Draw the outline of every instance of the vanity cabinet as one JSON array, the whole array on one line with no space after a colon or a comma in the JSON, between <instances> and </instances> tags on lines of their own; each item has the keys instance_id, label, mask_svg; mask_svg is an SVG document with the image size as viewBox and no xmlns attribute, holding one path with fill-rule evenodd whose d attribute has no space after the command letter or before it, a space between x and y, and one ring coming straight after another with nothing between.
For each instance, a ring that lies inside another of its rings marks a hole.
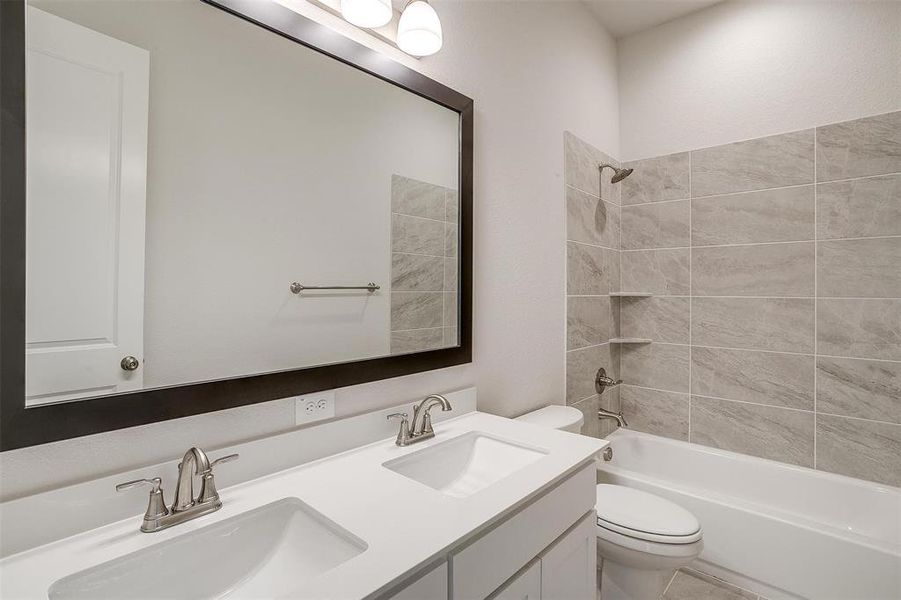
<instances>
[{"instance_id":1,"label":"vanity cabinet","mask_svg":"<svg viewBox=\"0 0 901 600\"><path fill-rule=\"evenodd\" d=\"M460 547L451 550L447 562L421 576L393 596L389 600L436 600L440 599L465 600L579 600L594 598L596 587L596 569L595 464L591 462L500 522L491 529Z\"/></svg>"},{"instance_id":2,"label":"vanity cabinet","mask_svg":"<svg viewBox=\"0 0 901 600\"><path fill-rule=\"evenodd\" d=\"M446 560L427 572L395 594L389 596L387 600L448 600L448 566Z\"/></svg>"},{"instance_id":3,"label":"vanity cabinet","mask_svg":"<svg viewBox=\"0 0 901 600\"><path fill-rule=\"evenodd\" d=\"M540 560L537 560L521 573L516 576L490 597L490 600L540 600L541 596L541 579L542 575L541 570L542 566Z\"/></svg>"}]
</instances>

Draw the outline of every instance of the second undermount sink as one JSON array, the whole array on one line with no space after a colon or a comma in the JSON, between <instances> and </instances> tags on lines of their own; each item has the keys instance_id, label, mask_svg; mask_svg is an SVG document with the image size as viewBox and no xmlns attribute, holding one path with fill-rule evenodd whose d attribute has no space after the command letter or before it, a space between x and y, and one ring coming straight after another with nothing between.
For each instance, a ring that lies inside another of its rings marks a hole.
<instances>
[{"instance_id":1,"label":"second undermount sink","mask_svg":"<svg viewBox=\"0 0 901 600\"><path fill-rule=\"evenodd\" d=\"M508 441L481 432L470 432L408 455L387 462L382 465L389 469L450 496L459 498L471 495L503 479L548 454L546 450L531 447Z\"/></svg>"},{"instance_id":2,"label":"second undermount sink","mask_svg":"<svg viewBox=\"0 0 901 600\"><path fill-rule=\"evenodd\" d=\"M148 599L276 598L280 597L303 598L303 583L361 554L368 547L365 543L296 498L286 498L61 579L52 585L48 593L50 600Z\"/></svg>"}]
</instances>

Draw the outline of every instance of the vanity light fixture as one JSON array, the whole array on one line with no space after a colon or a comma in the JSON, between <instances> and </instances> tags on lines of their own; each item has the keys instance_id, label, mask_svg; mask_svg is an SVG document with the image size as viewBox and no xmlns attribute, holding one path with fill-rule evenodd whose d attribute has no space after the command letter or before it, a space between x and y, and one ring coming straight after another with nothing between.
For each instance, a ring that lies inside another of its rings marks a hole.
<instances>
[{"instance_id":1,"label":"vanity light fixture","mask_svg":"<svg viewBox=\"0 0 901 600\"><path fill-rule=\"evenodd\" d=\"M398 47L403 51L417 57L432 55L441 49L443 41L441 24L436 12L427 0L408 0L399 20L396 39Z\"/></svg>"},{"instance_id":2,"label":"vanity light fixture","mask_svg":"<svg viewBox=\"0 0 901 600\"><path fill-rule=\"evenodd\" d=\"M393 12L391 0L341 0L340 5L341 13L344 19L356 26L363 28L375 28L383 26L389 23L393 16Z\"/></svg>"}]
</instances>

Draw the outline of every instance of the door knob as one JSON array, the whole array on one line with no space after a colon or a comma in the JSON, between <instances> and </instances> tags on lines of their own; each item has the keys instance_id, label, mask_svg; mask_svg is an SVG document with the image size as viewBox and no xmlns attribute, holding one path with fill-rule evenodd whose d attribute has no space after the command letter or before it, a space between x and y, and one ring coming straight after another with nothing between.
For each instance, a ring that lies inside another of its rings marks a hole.
<instances>
[{"instance_id":1,"label":"door knob","mask_svg":"<svg viewBox=\"0 0 901 600\"><path fill-rule=\"evenodd\" d=\"M121 360L120 365L121 368L126 371L133 371L138 369L140 363L135 357L131 356L126 356Z\"/></svg>"}]
</instances>

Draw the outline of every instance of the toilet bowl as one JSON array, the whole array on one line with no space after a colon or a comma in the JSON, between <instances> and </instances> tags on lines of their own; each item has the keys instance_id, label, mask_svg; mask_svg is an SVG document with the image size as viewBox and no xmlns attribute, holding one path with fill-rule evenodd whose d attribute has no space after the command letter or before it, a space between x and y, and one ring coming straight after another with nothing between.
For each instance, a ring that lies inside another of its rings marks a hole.
<instances>
[{"instance_id":1,"label":"toilet bowl","mask_svg":"<svg viewBox=\"0 0 901 600\"><path fill-rule=\"evenodd\" d=\"M655 600L660 597L674 572L680 568L689 565L701 552L703 545L701 526L693 514L676 504L647 492L619 485L599 484L596 489L597 535L598 562L601 600ZM583 420L582 412L570 406L548 406L517 418L528 423L576 433L580 433Z\"/></svg>"}]
</instances>

